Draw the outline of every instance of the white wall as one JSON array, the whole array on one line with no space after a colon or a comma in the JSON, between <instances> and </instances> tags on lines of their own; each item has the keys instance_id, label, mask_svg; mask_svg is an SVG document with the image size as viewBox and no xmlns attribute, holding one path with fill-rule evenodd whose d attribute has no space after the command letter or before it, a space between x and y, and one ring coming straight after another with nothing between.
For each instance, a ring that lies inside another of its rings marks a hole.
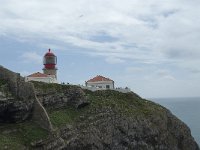
<instances>
[{"instance_id":1,"label":"white wall","mask_svg":"<svg viewBox=\"0 0 200 150\"><path fill-rule=\"evenodd\" d=\"M107 89L99 88L87 86L79 85L82 89L86 89L92 91L105 90L109 90ZM123 93L127 93L131 92L131 89L127 88L118 88L114 89L110 89L116 91Z\"/></svg>"},{"instance_id":2,"label":"white wall","mask_svg":"<svg viewBox=\"0 0 200 150\"><path fill-rule=\"evenodd\" d=\"M26 82L31 81L35 81L49 83L57 83L59 82L55 79L57 78L49 77L25 77L25 80Z\"/></svg>"},{"instance_id":3,"label":"white wall","mask_svg":"<svg viewBox=\"0 0 200 150\"><path fill-rule=\"evenodd\" d=\"M87 82L86 85L88 87L95 87L101 89L108 89L106 87L108 84L109 86L108 90L109 89L114 89L114 82L112 81L99 81L97 82Z\"/></svg>"}]
</instances>

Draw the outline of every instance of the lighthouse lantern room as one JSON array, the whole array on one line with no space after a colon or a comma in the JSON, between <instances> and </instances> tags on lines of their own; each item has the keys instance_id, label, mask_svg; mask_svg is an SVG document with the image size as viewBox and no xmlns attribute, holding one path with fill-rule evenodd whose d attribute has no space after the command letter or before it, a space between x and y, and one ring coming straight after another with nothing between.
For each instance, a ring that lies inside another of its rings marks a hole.
<instances>
[{"instance_id":1,"label":"lighthouse lantern room","mask_svg":"<svg viewBox=\"0 0 200 150\"><path fill-rule=\"evenodd\" d=\"M57 58L54 54L54 52L53 54L49 48L49 51L44 55L43 62L44 66L43 70L44 74L57 78L57 70L56 66L57 62Z\"/></svg>"}]
</instances>

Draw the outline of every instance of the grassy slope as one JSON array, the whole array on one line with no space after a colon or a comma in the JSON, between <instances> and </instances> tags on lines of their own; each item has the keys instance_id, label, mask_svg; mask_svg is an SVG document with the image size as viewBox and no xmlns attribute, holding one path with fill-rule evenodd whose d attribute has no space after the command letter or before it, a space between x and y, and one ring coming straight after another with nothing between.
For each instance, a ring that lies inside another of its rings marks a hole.
<instances>
[{"instance_id":1,"label":"grassy slope","mask_svg":"<svg viewBox=\"0 0 200 150\"><path fill-rule=\"evenodd\" d=\"M0 124L0 148L6 148L10 150L16 150L23 149L24 146L30 146L31 142L46 138L48 134L47 131L42 129L37 125L30 121L27 121L23 123L11 124Z\"/></svg>"},{"instance_id":2,"label":"grassy slope","mask_svg":"<svg viewBox=\"0 0 200 150\"><path fill-rule=\"evenodd\" d=\"M72 87L74 88L78 86L70 85L64 85L53 83L45 83L33 81L31 81L34 85L36 89L41 90L45 93L46 92L52 91L61 92L64 90L66 90Z\"/></svg>"},{"instance_id":3,"label":"grassy slope","mask_svg":"<svg viewBox=\"0 0 200 150\"><path fill-rule=\"evenodd\" d=\"M132 93L128 93L126 94L115 91L108 90L106 91L99 91L93 92L86 90L85 91L86 95L90 103L91 104L81 109L77 110L73 108L67 108L59 110L48 110L49 115L52 122L55 127L60 127L64 125L69 124L77 123L82 120L87 120L89 117L97 115L99 112L99 110L110 109L117 114L123 115L127 117L139 116L150 117L155 114L159 116L161 118L164 113L161 112L165 111L164 108L149 101L142 99L136 95Z\"/></svg>"}]
</instances>

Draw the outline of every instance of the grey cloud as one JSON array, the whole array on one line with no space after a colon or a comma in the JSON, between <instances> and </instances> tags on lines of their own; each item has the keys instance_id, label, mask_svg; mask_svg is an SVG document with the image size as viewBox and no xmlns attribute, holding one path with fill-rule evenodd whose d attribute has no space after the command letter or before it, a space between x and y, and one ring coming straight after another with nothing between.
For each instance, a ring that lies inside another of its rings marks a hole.
<instances>
[{"instance_id":1,"label":"grey cloud","mask_svg":"<svg viewBox=\"0 0 200 150\"><path fill-rule=\"evenodd\" d=\"M173 15L179 11L177 9L173 9L171 10L165 11L161 14L165 17L171 17L169 16Z\"/></svg>"},{"instance_id":2,"label":"grey cloud","mask_svg":"<svg viewBox=\"0 0 200 150\"><path fill-rule=\"evenodd\" d=\"M177 49L173 49L166 51L167 58L168 57L174 59L185 59L187 62L188 58L189 60L192 59L199 59L200 53L198 52L190 51L189 49L185 50L186 49L179 49L181 50Z\"/></svg>"},{"instance_id":3,"label":"grey cloud","mask_svg":"<svg viewBox=\"0 0 200 150\"><path fill-rule=\"evenodd\" d=\"M4 33L8 36L15 36L18 38L29 40L36 40L41 37L50 41L58 41L57 44L62 43L64 45L81 48L86 53L93 53L105 55L108 55L113 58L124 59L124 58L137 60L141 60L141 62L153 62L158 63L165 59L169 61L176 59L183 59L188 58L188 61L192 61L197 58L200 54L199 50L200 44L198 40L200 36L199 31L200 29L198 20L199 16L197 12L199 5L196 3L187 1L171 0L167 1L167 3L154 0L146 2L142 2L138 0L131 1L129 0L121 1L117 0L105 1L100 1L96 0L92 1L87 0L83 2L84 1L79 0L67 2L63 0L58 2L52 1L48 2L36 0L27 1L23 0L19 2L14 0L4 2L4 5L0 6L1 11L0 16L3 21L0 22L0 33ZM80 15L84 17L79 18ZM56 45L56 42L52 44Z\"/></svg>"},{"instance_id":4,"label":"grey cloud","mask_svg":"<svg viewBox=\"0 0 200 150\"><path fill-rule=\"evenodd\" d=\"M114 37L111 36L106 33L102 32L98 33L92 36L90 36L88 40L90 40L96 42L103 43L107 42L107 43L111 42L115 42L118 41L118 38Z\"/></svg>"}]
</instances>

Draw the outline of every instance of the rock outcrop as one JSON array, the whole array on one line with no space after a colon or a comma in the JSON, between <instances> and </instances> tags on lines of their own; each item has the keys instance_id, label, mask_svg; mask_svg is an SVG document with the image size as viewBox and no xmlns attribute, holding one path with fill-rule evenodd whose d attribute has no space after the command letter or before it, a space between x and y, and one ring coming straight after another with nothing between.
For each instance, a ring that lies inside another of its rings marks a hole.
<instances>
[{"instance_id":1,"label":"rock outcrop","mask_svg":"<svg viewBox=\"0 0 200 150\"><path fill-rule=\"evenodd\" d=\"M77 109L85 106L89 104L86 97L85 98L85 94L81 88L77 86L68 85L50 84L35 82L34 83L36 90L36 94L38 98L43 105L44 107L49 108L55 109L59 109L67 107L72 107Z\"/></svg>"},{"instance_id":2,"label":"rock outcrop","mask_svg":"<svg viewBox=\"0 0 200 150\"><path fill-rule=\"evenodd\" d=\"M173 115L170 111L163 107L150 101L143 99L134 93L123 93L109 90L92 92L87 90L83 90L76 86L69 85L49 84L36 82L30 83L26 83L20 75L10 71L0 66L0 138L4 139L3 143L0 139L0 148L5 149L11 148L15 145L21 149L50 150L138 150L199 150L198 146L191 135L190 129L180 120ZM36 126L32 125L33 120L42 127L46 129L50 132L45 132ZM17 122L25 122L21 124L13 124L10 130L5 123L15 123ZM27 128L32 127L34 130ZM24 136L30 139L27 140ZM28 118L30 118L30 123Z\"/></svg>"},{"instance_id":3,"label":"rock outcrop","mask_svg":"<svg viewBox=\"0 0 200 150\"><path fill-rule=\"evenodd\" d=\"M20 122L25 120L31 115L33 107L35 97L31 84L27 83L24 82L22 77L20 77L20 74L15 73L6 69L2 67L0 67L0 122Z\"/></svg>"},{"instance_id":4,"label":"rock outcrop","mask_svg":"<svg viewBox=\"0 0 200 150\"><path fill-rule=\"evenodd\" d=\"M86 91L86 93L89 93L91 99L90 106L87 106L87 110L83 112L79 117L74 124L68 125L63 127L60 132L62 137L65 141L66 144L64 150L83 150L85 149L90 150L199 150L198 146L191 135L190 129L180 120L173 115L170 111L159 105L146 100L142 99L133 93L125 94L113 91L98 91L93 93Z\"/></svg>"},{"instance_id":5,"label":"rock outcrop","mask_svg":"<svg viewBox=\"0 0 200 150\"><path fill-rule=\"evenodd\" d=\"M24 81L24 78L21 77L19 73L16 73L9 70L1 66L0 67L0 123L11 123L22 122L28 119L29 118L31 118L38 124L43 128L44 128L50 131L52 130L52 126L47 113L37 98L35 94L35 90L33 84Z\"/></svg>"},{"instance_id":6,"label":"rock outcrop","mask_svg":"<svg viewBox=\"0 0 200 150\"><path fill-rule=\"evenodd\" d=\"M100 113L94 117L92 117L87 120L85 120L77 125L73 126L68 126L64 127L61 131L62 135L60 136L67 141L64 149L67 150L123 150L200 150L194 140L190 135L190 131L187 126L166 110L164 118L157 118L157 116L152 116L152 118L136 117L127 117L115 114L112 110L108 111L107 113L103 112Z\"/></svg>"}]
</instances>

